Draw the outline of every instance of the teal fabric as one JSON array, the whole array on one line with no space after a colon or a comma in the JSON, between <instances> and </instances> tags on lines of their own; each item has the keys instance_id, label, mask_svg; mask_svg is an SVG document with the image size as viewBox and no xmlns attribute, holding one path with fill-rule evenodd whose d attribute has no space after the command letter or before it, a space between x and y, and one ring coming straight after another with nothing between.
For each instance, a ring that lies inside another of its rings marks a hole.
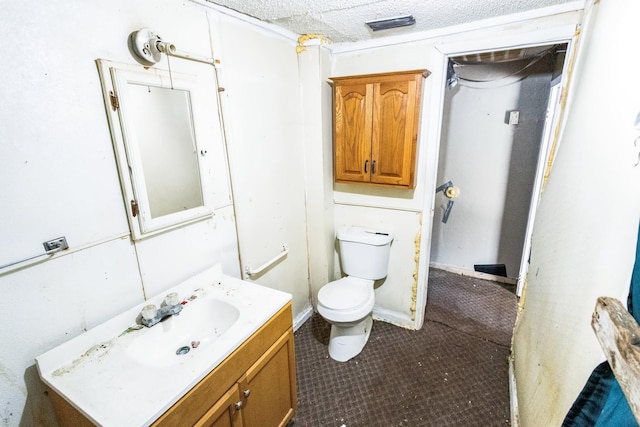
<instances>
[{"instance_id":1,"label":"teal fabric","mask_svg":"<svg viewBox=\"0 0 640 427\"><path fill-rule=\"evenodd\" d=\"M564 420L562 427L634 427L638 425L620 386L615 377L608 363L604 362L596 367L576 400ZM640 324L640 226L636 248L636 258L632 275L627 305L629 311Z\"/></svg>"},{"instance_id":2,"label":"teal fabric","mask_svg":"<svg viewBox=\"0 0 640 427\"><path fill-rule=\"evenodd\" d=\"M603 408L594 426L595 427L634 427L638 425L620 386L617 380L614 378L611 385L611 389L606 400Z\"/></svg>"},{"instance_id":3,"label":"teal fabric","mask_svg":"<svg viewBox=\"0 0 640 427\"><path fill-rule=\"evenodd\" d=\"M583 389L567 414L562 425L564 427L578 427L595 426L608 398L613 385L616 380L608 362L603 362L594 369Z\"/></svg>"},{"instance_id":4,"label":"teal fabric","mask_svg":"<svg viewBox=\"0 0 640 427\"><path fill-rule=\"evenodd\" d=\"M640 231L639 229L638 239L636 247L636 258L632 275L630 290L628 301L628 308L631 313L640 324Z\"/></svg>"}]
</instances>

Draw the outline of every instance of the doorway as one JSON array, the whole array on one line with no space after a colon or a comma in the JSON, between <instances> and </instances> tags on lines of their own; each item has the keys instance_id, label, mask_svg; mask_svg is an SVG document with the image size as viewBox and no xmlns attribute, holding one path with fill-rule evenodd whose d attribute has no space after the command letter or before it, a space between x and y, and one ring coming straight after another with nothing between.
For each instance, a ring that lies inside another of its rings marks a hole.
<instances>
[{"instance_id":1,"label":"doorway","mask_svg":"<svg viewBox=\"0 0 640 427\"><path fill-rule=\"evenodd\" d=\"M552 95L559 92L559 86L553 86L563 75L567 43L449 56L444 96L436 185L444 190L452 186L459 191L438 191L435 196L430 263L432 267L467 275L492 279L512 285L522 284L528 262L528 252L534 217L553 132L554 107L560 100Z\"/></svg>"}]
</instances>

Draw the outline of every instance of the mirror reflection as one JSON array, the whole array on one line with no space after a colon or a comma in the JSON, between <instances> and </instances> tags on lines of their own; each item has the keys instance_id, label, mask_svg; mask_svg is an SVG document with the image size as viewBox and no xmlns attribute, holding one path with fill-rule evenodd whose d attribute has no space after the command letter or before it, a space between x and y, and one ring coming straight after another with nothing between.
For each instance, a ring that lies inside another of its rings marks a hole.
<instances>
[{"instance_id":1,"label":"mirror reflection","mask_svg":"<svg viewBox=\"0 0 640 427\"><path fill-rule=\"evenodd\" d=\"M204 205L191 110L190 93L185 90L165 88L129 82L127 86L127 107L128 121L137 141L151 218L156 218Z\"/></svg>"}]
</instances>

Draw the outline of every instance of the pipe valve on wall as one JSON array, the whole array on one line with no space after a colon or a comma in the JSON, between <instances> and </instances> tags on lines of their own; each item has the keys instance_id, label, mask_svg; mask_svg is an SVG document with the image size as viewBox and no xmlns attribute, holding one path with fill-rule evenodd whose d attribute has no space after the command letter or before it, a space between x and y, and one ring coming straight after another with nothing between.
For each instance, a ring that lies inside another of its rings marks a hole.
<instances>
[{"instance_id":1,"label":"pipe valve on wall","mask_svg":"<svg viewBox=\"0 0 640 427\"><path fill-rule=\"evenodd\" d=\"M436 188L436 193L440 192L444 193L442 194L449 199L446 207L443 214L442 221L443 223L447 223L450 213L454 203L454 199L458 197L460 193L459 188L454 186L451 181L449 181L441 185Z\"/></svg>"}]
</instances>

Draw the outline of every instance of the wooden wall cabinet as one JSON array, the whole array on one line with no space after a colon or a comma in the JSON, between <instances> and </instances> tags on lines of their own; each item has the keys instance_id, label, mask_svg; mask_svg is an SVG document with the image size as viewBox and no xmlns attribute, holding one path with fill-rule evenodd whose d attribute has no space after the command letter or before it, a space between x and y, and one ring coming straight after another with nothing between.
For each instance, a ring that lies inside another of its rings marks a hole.
<instances>
[{"instance_id":1,"label":"wooden wall cabinet","mask_svg":"<svg viewBox=\"0 0 640 427\"><path fill-rule=\"evenodd\" d=\"M431 73L427 70L412 70L410 71L330 78L333 86L333 114L334 180L341 183L363 183L412 189L415 185L415 169L422 86L422 80Z\"/></svg>"}]
</instances>

